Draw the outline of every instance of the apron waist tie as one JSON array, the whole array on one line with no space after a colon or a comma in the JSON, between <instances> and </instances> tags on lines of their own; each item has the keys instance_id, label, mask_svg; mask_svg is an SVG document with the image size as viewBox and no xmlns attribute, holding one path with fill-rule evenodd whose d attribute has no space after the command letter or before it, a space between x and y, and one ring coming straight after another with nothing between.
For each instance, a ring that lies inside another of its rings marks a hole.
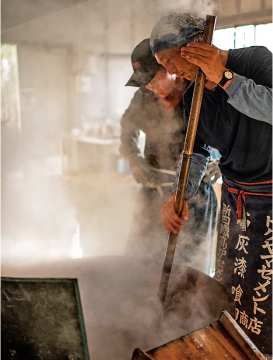
<instances>
[{"instance_id":1,"label":"apron waist tie","mask_svg":"<svg viewBox=\"0 0 273 360\"><path fill-rule=\"evenodd\" d=\"M149 182L146 183L142 185L145 187L149 187L153 189L157 189L157 190L159 193L160 197L163 197L164 192L163 191L162 187L170 187L174 184L172 182L166 183L157 184Z\"/></svg>"},{"instance_id":2,"label":"apron waist tie","mask_svg":"<svg viewBox=\"0 0 273 360\"><path fill-rule=\"evenodd\" d=\"M237 201L237 219L240 220L242 219L242 201L246 207L246 201L245 194L244 190L240 190L233 188L229 187L228 185L224 183L224 184L227 188L229 192L236 194L238 196Z\"/></svg>"},{"instance_id":3,"label":"apron waist tie","mask_svg":"<svg viewBox=\"0 0 273 360\"><path fill-rule=\"evenodd\" d=\"M245 195L267 196L272 196L272 193L259 193L249 192L242 190L237 189L229 187L224 181L223 184L227 187L228 191L237 195L238 196L237 203L237 214L238 220L242 220L242 213L243 203L245 207L246 209L246 199Z\"/></svg>"},{"instance_id":4,"label":"apron waist tie","mask_svg":"<svg viewBox=\"0 0 273 360\"><path fill-rule=\"evenodd\" d=\"M149 187L153 189L157 189L157 192L158 190L160 196L163 197L164 192L162 188L163 187L171 187L173 184L173 182L167 182L159 184L149 182L145 182L147 183L143 184L144 187ZM173 171L164 169L158 169L153 167L152 169L155 171L159 172L164 174L171 175L175 176L176 172L177 171Z\"/></svg>"},{"instance_id":5,"label":"apron waist tie","mask_svg":"<svg viewBox=\"0 0 273 360\"><path fill-rule=\"evenodd\" d=\"M159 172L165 174L172 175L176 175L176 171L167 170L165 169L158 169L153 167L152 169L157 172Z\"/></svg>"}]
</instances>

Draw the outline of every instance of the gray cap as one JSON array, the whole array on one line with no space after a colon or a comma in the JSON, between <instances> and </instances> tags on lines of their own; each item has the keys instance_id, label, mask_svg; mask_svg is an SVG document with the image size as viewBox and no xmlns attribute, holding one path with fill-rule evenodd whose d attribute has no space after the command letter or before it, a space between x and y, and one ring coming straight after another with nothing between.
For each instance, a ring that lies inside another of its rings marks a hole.
<instances>
[{"instance_id":1,"label":"gray cap","mask_svg":"<svg viewBox=\"0 0 273 360\"><path fill-rule=\"evenodd\" d=\"M133 74L125 86L130 86L139 87L146 86L154 77L162 66L162 65L158 64L151 51L150 44L150 39L145 39L139 43L132 52L131 59L134 73Z\"/></svg>"},{"instance_id":2,"label":"gray cap","mask_svg":"<svg viewBox=\"0 0 273 360\"><path fill-rule=\"evenodd\" d=\"M153 55L159 51L166 49L168 49L192 42L199 35L204 33L205 19L201 18L194 17L191 13L186 13L182 14L175 14L167 16L162 17L157 23L153 29L151 34L150 41L151 48Z\"/></svg>"}]
</instances>

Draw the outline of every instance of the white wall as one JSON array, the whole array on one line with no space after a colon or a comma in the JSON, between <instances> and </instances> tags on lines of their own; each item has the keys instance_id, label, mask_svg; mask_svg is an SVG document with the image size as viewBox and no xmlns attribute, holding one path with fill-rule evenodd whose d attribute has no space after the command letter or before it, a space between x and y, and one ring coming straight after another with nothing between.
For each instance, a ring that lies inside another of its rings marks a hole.
<instances>
[{"instance_id":1,"label":"white wall","mask_svg":"<svg viewBox=\"0 0 273 360\"><path fill-rule=\"evenodd\" d=\"M50 146L56 147L56 142L62 133L69 130L74 116L74 110L73 97L70 95L73 87L73 79L70 73L69 69L71 61L71 54L67 48L57 48L41 46L35 46L24 44L19 44L17 50L18 56L19 86L21 102L21 110L22 132L28 135L30 146L37 146L36 152L47 155L59 153ZM34 94L31 99L32 103L28 105L26 96L29 91ZM43 149L44 144L47 150Z\"/></svg>"},{"instance_id":2,"label":"white wall","mask_svg":"<svg viewBox=\"0 0 273 360\"><path fill-rule=\"evenodd\" d=\"M84 59L87 54L95 55L97 60L97 73L92 75L90 93L74 93L76 108L76 115L73 120L73 125L78 125L82 116L89 121L100 118L110 118L118 120L128 105L135 89L123 87L132 73L130 55L134 47L145 38L149 37L152 29L157 20L162 16L175 11L186 12L195 9L200 16L204 16L208 13L212 14L216 13L216 6L214 1L191 1L187 0L183 2L176 0L171 1L140 0L136 2L132 0L102 0L100 1L90 1L80 3L76 6L68 8L64 7L63 11L54 7L51 13L49 8L51 3L45 3L44 16L41 16L42 10L36 11L37 15L32 21L19 24L19 20L10 22L17 25L9 28L7 20L6 28L2 33L2 42L16 43L22 46L30 44L33 48L40 45L59 48L67 46L73 49L74 56L70 67L66 67L69 74L75 77L80 74L85 74ZM20 2L20 11L22 12L24 2ZM18 56L27 56L25 51ZM27 20L23 16L22 21ZM29 56L33 56L30 50ZM25 67L23 71L29 71Z\"/></svg>"}]
</instances>

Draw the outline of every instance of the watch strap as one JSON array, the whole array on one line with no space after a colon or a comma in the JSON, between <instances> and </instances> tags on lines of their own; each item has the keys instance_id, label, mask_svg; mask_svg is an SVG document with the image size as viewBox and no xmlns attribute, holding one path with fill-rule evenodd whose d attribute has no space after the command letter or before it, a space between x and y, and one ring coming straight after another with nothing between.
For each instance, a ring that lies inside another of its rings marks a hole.
<instances>
[{"instance_id":1,"label":"watch strap","mask_svg":"<svg viewBox=\"0 0 273 360\"><path fill-rule=\"evenodd\" d=\"M219 83L217 84L220 85L222 87L230 80L233 78L233 74L235 74L230 70L226 70L223 74L223 76ZM228 72L232 74L232 77L231 78L227 78L225 74L227 73L225 72Z\"/></svg>"}]
</instances>

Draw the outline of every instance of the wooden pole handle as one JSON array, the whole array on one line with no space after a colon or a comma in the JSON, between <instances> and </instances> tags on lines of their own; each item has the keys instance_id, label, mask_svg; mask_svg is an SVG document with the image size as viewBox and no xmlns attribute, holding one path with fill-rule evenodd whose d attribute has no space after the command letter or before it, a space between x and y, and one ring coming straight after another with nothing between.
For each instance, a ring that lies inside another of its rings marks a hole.
<instances>
[{"instance_id":1,"label":"wooden pole handle","mask_svg":"<svg viewBox=\"0 0 273 360\"><path fill-rule=\"evenodd\" d=\"M198 123L203 95L205 80L205 76L201 69L198 68L192 101L189 122L184 147L183 155L180 172L174 207L177 214L181 216L183 209L184 201L189 172ZM169 279L172 267L178 234L173 234L171 233L168 238L168 242L161 278L159 288L158 296L161 302L164 303L166 296ZM207 44L211 44L217 17L208 15L206 21L203 38L203 42Z\"/></svg>"},{"instance_id":2,"label":"wooden pole handle","mask_svg":"<svg viewBox=\"0 0 273 360\"><path fill-rule=\"evenodd\" d=\"M198 123L202 101L205 81L205 75L199 67L196 77L194 91L192 100L190 116L185 141L182 162L180 172L178 185L176 194L175 205L175 210L180 217L183 210L183 206L184 202L186 189L191 161ZM206 19L206 23L204 31L203 40L204 44L211 44L214 30L216 22L216 16L212 16L208 15Z\"/></svg>"}]
</instances>

